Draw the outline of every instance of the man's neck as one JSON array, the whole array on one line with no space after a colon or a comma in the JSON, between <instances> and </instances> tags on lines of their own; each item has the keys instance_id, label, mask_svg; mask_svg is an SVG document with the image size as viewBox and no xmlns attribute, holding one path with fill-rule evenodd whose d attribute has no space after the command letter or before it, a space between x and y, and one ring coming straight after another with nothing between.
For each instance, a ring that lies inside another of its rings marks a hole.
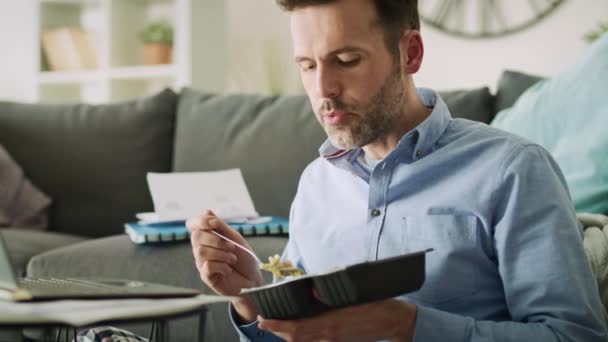
<instances>
[{"instance_id":1,"label":"man's neck","mask_svg":"<svg viewBox=\"0 0 608 342\"><path fill-rule=\"evenodd\" d=\"M368 159L379 160L383 159L393 150L394 150L403 136L415 128L425 120L433 110L426 107L417 94L417 93L414 87L413 92L410 92L403 113L405 113L401 125L388 135L374 142L362 147Z\"/></svg>"}]
</instances>

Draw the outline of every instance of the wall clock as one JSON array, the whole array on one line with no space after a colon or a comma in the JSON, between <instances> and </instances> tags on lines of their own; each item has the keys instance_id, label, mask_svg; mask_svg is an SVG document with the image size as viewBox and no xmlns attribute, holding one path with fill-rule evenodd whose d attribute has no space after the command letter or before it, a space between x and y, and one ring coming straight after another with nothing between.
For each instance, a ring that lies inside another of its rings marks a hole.
<instances>
[{"instance_id":1,"label":"wall clock","mask_svg":"<svg viewBox=\"0 0 608 342\"><path fill-rule=\"evenodd\" d=\"M566 0L419 0L419 13L422 21L442 31L452 35L468 38L489 38L502 36L523 30L537 23L550 14Z\"/></svg>"}]
</instances>

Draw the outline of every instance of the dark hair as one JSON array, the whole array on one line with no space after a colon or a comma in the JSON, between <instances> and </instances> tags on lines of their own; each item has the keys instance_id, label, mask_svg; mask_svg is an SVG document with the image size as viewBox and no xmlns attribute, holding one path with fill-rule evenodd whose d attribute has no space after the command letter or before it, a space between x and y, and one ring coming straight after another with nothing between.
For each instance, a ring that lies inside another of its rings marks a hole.
<instances>
[{"instance_id":1,"label":"dark hair","mask_svg":"<svg viewBox=\"0 0 608 342\"><path fill-rule=\"evenodd\" d=\"M385 40L388 50L394 53L398 50L398 42L404 30L409 29L420 30L420 21L418 13L417 0L373 0L377 12L380 19L380 23L384 30ZM277 4L284 10L290 12L303 7L326 4L334 2L337 0L276 0Z\"/></svg>"}]
</instances>

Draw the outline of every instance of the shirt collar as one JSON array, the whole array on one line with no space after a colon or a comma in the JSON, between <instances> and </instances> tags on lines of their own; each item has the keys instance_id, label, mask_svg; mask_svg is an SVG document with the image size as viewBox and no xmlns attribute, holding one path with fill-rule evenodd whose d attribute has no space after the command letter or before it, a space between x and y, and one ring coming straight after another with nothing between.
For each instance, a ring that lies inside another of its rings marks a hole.
<instances>
[{"instance_id":1,"label":"shirt collar","mask_svg":"<svg viewBox=\"0 0 608 342\"><path fill-rule=\"evenodd\" d=\"M395 149L388 156L396 155L396 159L401 159L407 162L412 162L421 158L433 152L435 148L436 143L447 128L452 118L447 106L441 98L438 93L430 89L424 88L418 88L416 92L426 107L433 108L433 110L427 118L415 128L403 136ZM322 145L319 150L320 154L323 158L336 165L344 164L344 166L351 163L361 152L361 148L357 148L352 150L341 150L334 146L328 138Z\"/></svg>"},{"instance_id":2,"label":"shirt collar","mask_svg":"<svg viewBox=\"0 0 608 342\"><path fill-rule=\"evenodd\" d=\"M425 106L433 109L430 115L412 131L417 132L417 142L414 141L415 146L414 151L413 160L419 159L433 152L436 148L436 144L447 128L452 118L448 108L441 97L433 90L423 88L419 88L417 92ZM405 135L411 134L411 132Z\"/></svg>"}]
</instances>

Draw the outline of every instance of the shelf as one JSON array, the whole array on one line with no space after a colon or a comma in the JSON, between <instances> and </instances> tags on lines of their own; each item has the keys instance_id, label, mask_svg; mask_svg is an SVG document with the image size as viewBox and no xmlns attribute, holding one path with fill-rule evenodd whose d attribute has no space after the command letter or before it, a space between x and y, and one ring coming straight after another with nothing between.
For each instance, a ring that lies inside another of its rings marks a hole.
<instances>
[{"instance_id":1,"label":"shelf","mask_svg":"<svg viewBox=\"0 0 608 342\"><path fill-rule=\"evenodd\" d=\"M90 71L48 71L40 72L39 75L38 80L40 84L59 84L76 83L80 83L93 82L103 80L103 73L98 70L92 70Z\"/></svg>"},{"instance_id":2,"label":"shelf","mask_svg":"<svg viewBox=\"0 0 608 342\"><path fill-rule=\"evenodd\" d=\"M37 43L27 49L36 61L29 71L31 99L49 102L74 101L80 100L90 103L104 103L152 94L163 88L175 89L196 84L205 89L222 90L224 78L224 48L225 0L27 0L18 2L29 5L32 16ZM57 65L48 63L42 40L45 32L60 28L79 28L94 35L94 42L97 59L96 69L58 71L50 68ZM151 23L165 20L174 26L174 42L171 58L174 63L166 65L145 65L145 48L139 37L141 33ZM210 54L208 46L216 47ZM204 61L195 64L191 61ZM196 31L196 39L192 39Z\"/></svg>"},{"instance_id":3,"label":"shelf","mask_svg":"<svg viewBox=\"0 0 608 342\"><path fill-rule=\"evenodd\" d=\"M58 84L83 83L99 81L103 81L107 74L110 80L141 80L165 78L170 78L175 76L176 68L173 64L168 65L146 66L121 67L109 69L109 73L100 70L82 71L45 71L39 73L39 84Z\"/></svg>"},{"instance_id":4,"label":"shelf","mask_svg":"<svg viewBox=\"0 0 608 342\"><path fill-rule=\"evenodd\" d=\"M114 80L127 79L147 79L166 78L175 76L176 71L176 67L172 64L166 65L142 66L122 67L112 68L110 71L110 78Z\"/></svg>"},{"instance_id":5,"label":"shelf","mask_svg":"<svg viewBox=\"0 0 608 342\"><path fill-rule=\"evenodd\" d=\"M47 4L66 5L81 6L90 4L94 4L99 2L99 0L38 0L43 4Z\"/></svg>"}]
</instances>

